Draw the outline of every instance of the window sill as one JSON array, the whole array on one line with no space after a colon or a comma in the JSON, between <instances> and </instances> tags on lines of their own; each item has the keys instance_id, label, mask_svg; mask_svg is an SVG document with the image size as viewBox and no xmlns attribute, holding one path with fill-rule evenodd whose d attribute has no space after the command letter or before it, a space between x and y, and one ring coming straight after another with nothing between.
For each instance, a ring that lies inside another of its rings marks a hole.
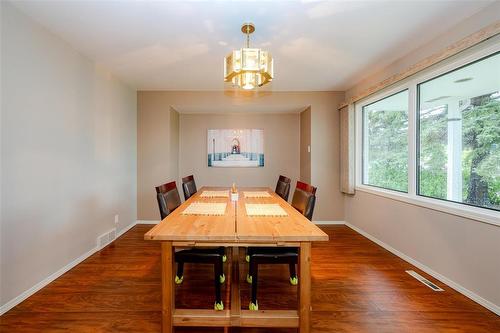
<instances>
[{"instance_id":1,"label":"window sill","mask_svg":"<svg viewBox=\"0 0 500 333\"><path fill-rule=\"evenodd\" d=\"M452 202L446 202L435 199L427 198L409 194L362 185L357 185L355 190L368 193L388 198L421 207L450 214L457 216L466 218L489 224L496 226L500 226L500 213L492 210L468 206Z\"/></svg>"}]
</instances>

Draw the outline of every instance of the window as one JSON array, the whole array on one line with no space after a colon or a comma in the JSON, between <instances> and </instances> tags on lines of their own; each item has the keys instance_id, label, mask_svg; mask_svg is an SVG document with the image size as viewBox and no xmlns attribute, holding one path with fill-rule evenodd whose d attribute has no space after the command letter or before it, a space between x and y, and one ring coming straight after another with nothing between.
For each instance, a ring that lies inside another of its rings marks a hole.
<instances>
[{"instance_id":1,"label":"window","mask_svg":"<svg viewBox=\"0 0 500 333\"><path fill-rule=\"evenodd\" d=\"M500 210L500 52L422 83L417 86L418 96L417 179L417 194L423 196L462 203L496 210Z\"/></svg>"},{"instance_id":2,"label":"window","mask_svg":"<svg viewBox=\"0 0 500 333\"><path fill-rule=\"evenodd\" d=\"M408 192L408 89L395 94L373 103L367 105L362 108L363 114L363 172L362 174L363 184L404 192Z\"/></svg>"},{"instance_id":3,"label":"window","mask_svg":"<svg viewBox=\"0 0 500 333\"><path fill-rule=\"evenodd\" d=\"M356 146L355 189L400 201L500 226L500 44L492 43L470 51L427 69L355 103L355 140Z\"/></svg>"}]
</instances>

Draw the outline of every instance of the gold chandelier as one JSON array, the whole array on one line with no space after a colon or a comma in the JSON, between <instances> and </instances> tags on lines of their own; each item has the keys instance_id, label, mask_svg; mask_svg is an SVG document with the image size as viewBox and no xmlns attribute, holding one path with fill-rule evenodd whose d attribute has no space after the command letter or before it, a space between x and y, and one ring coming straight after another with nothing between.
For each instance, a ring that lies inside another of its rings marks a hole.
<instances>
[{"instance_id":1,"label":"gold chandelier","mask_svg":"<svg viewBox=\"0 0 500 333\"><path fill-rule=\"evenodd\" d=\"M270 53L257 48L250 48L249 44L250 34L255 31L255 26L251 23L245 23L240 30L247 36L246 47L239 50L232 51L224 60L224 82L233 82L233 85L241 88L247 90L255 89L256 87L260 87L272 81L273 77L273 60Z\"/></svg>"}]
</instances>

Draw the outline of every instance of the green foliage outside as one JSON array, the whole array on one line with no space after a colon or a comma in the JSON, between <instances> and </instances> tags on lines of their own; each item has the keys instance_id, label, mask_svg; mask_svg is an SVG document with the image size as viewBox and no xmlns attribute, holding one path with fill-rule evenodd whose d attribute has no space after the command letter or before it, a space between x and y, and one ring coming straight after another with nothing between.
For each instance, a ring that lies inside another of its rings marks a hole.
<instances>
[{"instance_id":1,"label":"green foliage outside","mask_svg":"<svg viewBox=\"0 0 500 333\"><path fill-rule=\"evenodd\" d=\"M419 167L420 171L419 176L419 188L420 194L431 197L442 199L446 199L447 193L447 171L446 167L447 161L447 122L446 107L440 109L443 112L428 113L426 117L421 117L420 122L420 160Z\"/></svg>"},{"instance_id":2,"label":"green foliage outside","mask_svg":"<svg viewBox=\"0 0 500 333\"><path fill-rule=\"evenodd\" d=\"M490 94L472 98L470 105L462 113L462 151L463 203L500 210L500 101L491 98ZM367 184L395 190L407 192L408 188L408 143L407 139L408 123L408 115L406 111L369 111L365 113L368 131L367 145L364 163L367 163L368 173ZM419 194L435 198L446 199L447 194L447 120L446 107L443 106L441 110L437 109L433 112L427 112L420 120Z\"/></svg>"},{"instance_id":3,"label":"green foliage outside","mask_svg":"<svg viewBox=\"0 0 500 333\"><path fill-rule=\"evenodd\" d=\"M462 165L464 179L463 196L465 202L475 205L483 206L491 208L500 209L500 101L492 99L487 95L473 99L472 106L462 113L464 154Z\"/></svg>"},{"instance_id":4,"label":"green foliage outside","mask_svg":"<svg viewBox=\"0 0 500 333\"><path fill-rule=\"evenodd\" d=\"M473 98L469 107L462 111L462 194L463 202L474 205L496 209L500 209L500 102L490 98L489 95ZM420 123L420 194L431 197L446 199L447 171L447 116L445 112L440 112L426 117L422 117Z\"/></svg>"},{"instance_id":5,"label":"green foliage outside","mask_svg":"<svg viewBox=\"0 0 500 333\"><path fill-rule=\"evenodd\" d=\"M368 143L366 158L368 159L363 163L367 163L368 171L367 183L376 186L406 192L408 191L408 111L367 111L365 117L365 121L367 121L368 135L367 141Z\"/></svg>"}]
</instances>

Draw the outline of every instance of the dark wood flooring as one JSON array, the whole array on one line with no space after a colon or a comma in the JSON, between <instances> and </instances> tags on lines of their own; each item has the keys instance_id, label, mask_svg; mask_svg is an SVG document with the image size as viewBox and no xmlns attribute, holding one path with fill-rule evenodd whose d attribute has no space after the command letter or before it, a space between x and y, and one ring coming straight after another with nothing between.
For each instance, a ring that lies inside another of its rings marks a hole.
<instances>
[{"instance_id":1,"label":"dark wood flooring","mask_svg":"<svg viewBox=\"0 0 500 333\"><path fill-rule=\"evenodd\" d=\"M312 332L500 332L500 317L444 285L345 226L330 226L321 228L330 235L330 242L313 244L312 267ZM143 241L143 235L151 226L137 225L111 245L92 256L5 314L0 319L0 332L161 332L160 243ZM261 309L294 308L296 303L296 288L288 283L287 266L262 266L260 276L259 305ZM176 289L177 307L198 307L211 308L213 304L212 267L186 265L184 284ZM443 288L445 292L434 292L404 272L409 269L413 269ZM233 328L230 332L295 332L295 329L243 329ZM204 329L178 328L176 332L224 332L213 328ZM248 305L250 289L246 283L242 283L243 307ZM225 306L229 306L229 292L225 285ZM246 267L242 264L243 277L246 273Z\"/></svg>"}]
</instances>

